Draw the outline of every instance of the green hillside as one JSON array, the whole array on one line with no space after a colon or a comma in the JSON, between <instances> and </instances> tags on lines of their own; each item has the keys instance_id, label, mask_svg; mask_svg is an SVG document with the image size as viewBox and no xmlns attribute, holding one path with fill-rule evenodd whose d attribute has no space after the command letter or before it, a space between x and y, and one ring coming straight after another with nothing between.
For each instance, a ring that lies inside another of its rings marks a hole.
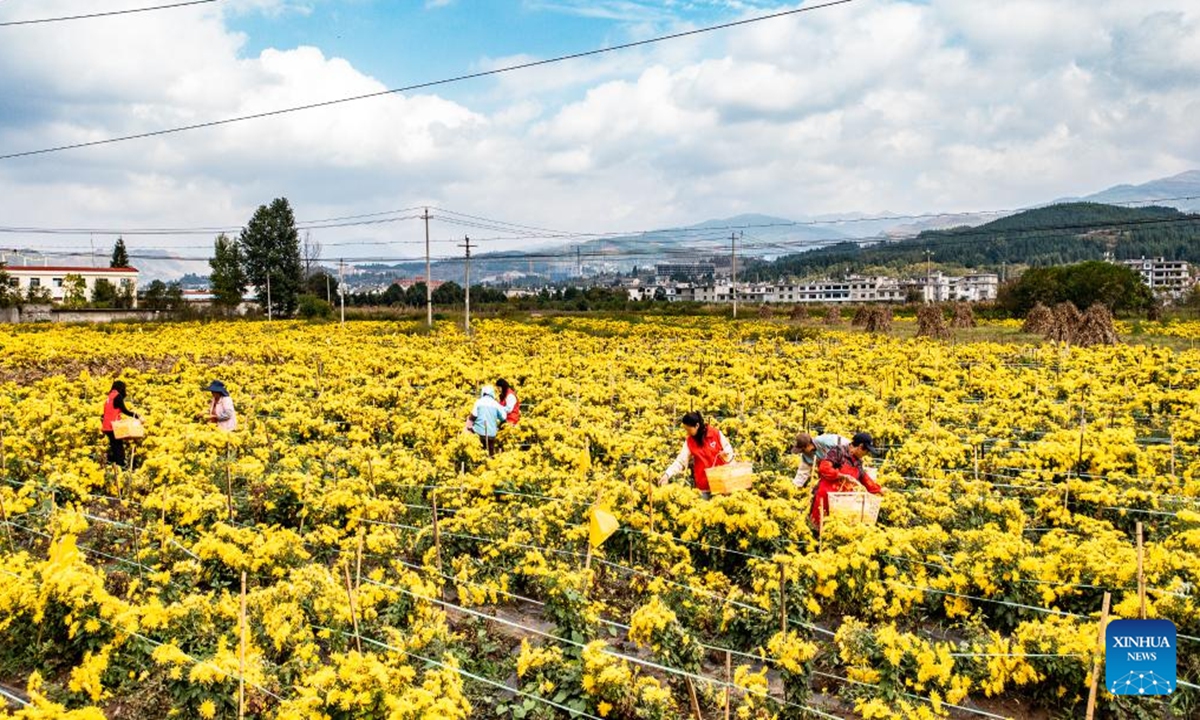
<instances>
[{"instance_id":1,"label":"green hillside","mask_svg":"<svg viewBox=\"0 0 1200 720\"><path fill-rule=\"evenodd\" d=\"M787 256L755 268L762 277L800 276L846 266L860 268L868 266L901 267L925 262L928 250L934 263L977 268L996 268L1002 264L1042 266L1101 259L1107 250L1118 259L1155 256L1200 262L1200 215L1182 213L1170 207L1131 208L1085 202L1054 205L1018 213L977 227L922 232L912 239L863 246L853 243L842 243L809 252Z\"/></svg>"}]
</instances>

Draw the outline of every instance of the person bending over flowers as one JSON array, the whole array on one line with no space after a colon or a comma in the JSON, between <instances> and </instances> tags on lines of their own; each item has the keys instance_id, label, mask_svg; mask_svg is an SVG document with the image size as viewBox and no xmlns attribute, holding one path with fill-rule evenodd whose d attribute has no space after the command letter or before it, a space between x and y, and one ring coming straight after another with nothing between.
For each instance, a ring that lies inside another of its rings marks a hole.
<instances>
[{"instance_id":1,"label":"person bending over flowers","mask_svg":"<svg viewBox=\"0 0 1200 720\"><path fill-rule=\"evenodd\" d=\"M687 434L679 453L674 461L660 477L659 484L664 485L669 479L683 470L691 459L694 485L705 500L711 497L707 474L709 468L724 465L733 460L734 453L730 443L718 428L705 423L699 412L689 412L682 417L681 423Z\"/></svg>"},{"instance_id":2,"label":"person bending over flowers","mask_svg":"<svg viewBox=\"0 0 1200 720\"><path fill-rule=\"evenodd\" d=\"M862 462L863 457L875 453L872 436L864 431L854 435L848 446L839 445L831 449L817 465L818 482L810 517L819 530L823 516L829 513L828 493L852 491L860 485L873 494L881 494L883 490L867 473Z\"/></svg>"}]
</instances>

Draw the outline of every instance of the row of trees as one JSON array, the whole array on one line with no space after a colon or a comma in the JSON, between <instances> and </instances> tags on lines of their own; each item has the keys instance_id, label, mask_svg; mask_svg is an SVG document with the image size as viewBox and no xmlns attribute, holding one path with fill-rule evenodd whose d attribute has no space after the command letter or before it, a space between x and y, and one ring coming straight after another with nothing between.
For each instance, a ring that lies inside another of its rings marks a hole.
<instances>
[{"instance_id":1,"label":"row of trees","mask_svg":"<svg viewBox=\"0 0 1200 720\"><path fill-rule=\"evenodd\" d=\"M1068 302L1079 308L1087 308L1096 304L1105 305L1112 313L1136 313L1154 311L1157 307L1155 298L1138 273L1126 266L1100 261L1089 261L1070 265L1033 268L1026 271L1016 280L1001 286L996 303L1015 317L1023 317L1038 303L1049 307Z\"/></svg>"},{"instance_id":2,"label":"row of trees","mask_svg":"<svg viewBox=\"0 0 1200 720\"><path fill-rule=\"evenodd\" d=\"M272 314L285 317L296 313L307 279L294 215L287 198L277 198L268 205L260 206L235 241L222 234L215 241L214 254L210 261L210 285L217 308L233 309L241 302L248 286L255 286L257 302Z\"/></svg>"}]
</instances>

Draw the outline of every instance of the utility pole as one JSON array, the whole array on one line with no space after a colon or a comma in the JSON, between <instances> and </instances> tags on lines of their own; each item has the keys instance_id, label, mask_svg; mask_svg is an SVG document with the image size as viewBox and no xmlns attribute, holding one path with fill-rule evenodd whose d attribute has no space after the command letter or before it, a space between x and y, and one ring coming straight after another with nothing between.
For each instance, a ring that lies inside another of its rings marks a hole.
<instances>
[{"instance_id":1,"label":"utility pole","mask_svg":"<svg viewBox=\"0 0 1200 720\"><path fill-rule=\"evenodd\" d=\"M931 250L927 249L926 251L927 259L927 264L926 287L925 298L926 304L932 300L929 296L931 292Z\"/></svg>"},{"instance_id":2,"label":"utility pole","mask_svg":"<svg viewBox=\"0 0 1200 720\"><path fill-rule=\"evenodd\" d=\"M731 233L731 261L732 281L733 303L733 318L737 319L737 274L736 251L736 245L737 233Z\"/></svg>"},{"instance_id":3,"label":"utility pole","mask_svg":"<svg viewBox=\"0 0 1200 720\"><path fill-rule=\"evenodd\" d=\"M330 277L329 273L327 271L323 271L325 275L326 279L327 293L327 302L332 304L331 296ZM340 282L339 284L339 292L340 290Z\"/></svg>"},{"instance_id":4,"label":"utility pole","mask_svg":"<svg viewBox=\"0 0 1200 720\"><path fill-rule=\"evenodd\" d=\"M464 236L464 243L458 246L465 248L465 313L464 330L467 335L471 333L470 324L470 264L471 242L468 236Z\"/></svg>"},{"instance_id":5,"label":"utility pole","mask_svg":"<svg viewBox=\"0 0 1200 720\"><path fill-rule=\"evenodd\" d=\"M426 289L427 321L427 326L431 329L433 325L432 318L432 301L430 247L429 224L430 216L427 206L422 217L425 224L425 249L426 271L425 279Z\"/></svg>"},{"instance_id":6,"label":"utility pole","mask_svg":"<svg viewBox=\"0 0 1200 720\"><path fill-rule=\"evenodd\" d=\"M1000 282L1003 284L1006 280L1006 261L1002 261L1002 264Z\"/></svg>"},{"instance_id":7,"label":"utility pole","mask_svg":"<svg viewBox=\"0 0 1200 720\"><path fill-rule=\"evenodd\" d=\"M340 322L344 327L345 317L345 308L344 267L344 259L339 259L339 292L341 312Z\"/></svg>"}]
</instances>

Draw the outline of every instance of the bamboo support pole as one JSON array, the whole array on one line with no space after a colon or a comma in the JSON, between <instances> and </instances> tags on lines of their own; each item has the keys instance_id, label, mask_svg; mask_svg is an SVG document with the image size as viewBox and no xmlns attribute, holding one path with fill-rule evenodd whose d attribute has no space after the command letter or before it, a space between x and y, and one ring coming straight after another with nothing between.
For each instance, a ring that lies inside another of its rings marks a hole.
<instances>
[{"instance_id":1,"label":"bamboo support pole","mask_svg":"<svg viewBox=\"0 0 1200 720\"><path fill-rule=\"evenodd\" d=\"M1099 623L1097 653L1093 661L1089 693L1086 709L1086 720L1093 720L1094 716L1101 660L1104 654L1105 634L1109 611L1111 594L1106 592L1103 599L1101 615Z\"/></svg>"}]
</instances>

